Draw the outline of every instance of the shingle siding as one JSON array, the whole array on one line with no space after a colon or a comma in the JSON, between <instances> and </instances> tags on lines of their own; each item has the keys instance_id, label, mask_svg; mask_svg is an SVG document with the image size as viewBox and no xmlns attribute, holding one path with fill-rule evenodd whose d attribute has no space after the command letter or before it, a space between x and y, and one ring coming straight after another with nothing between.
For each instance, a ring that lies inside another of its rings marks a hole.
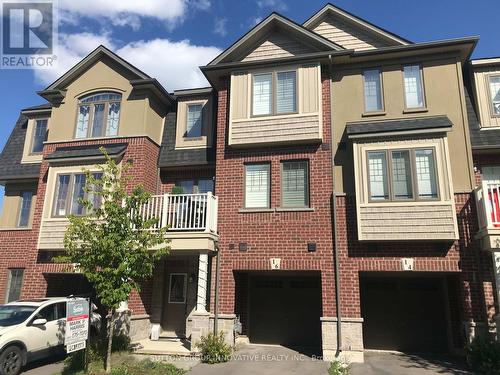
<instances>
[{"instance_id":1,"label":"shingle siding","mask_svg":"<svg viewBox=\"0 0 500 375\"><path fill-rule=\"evenodd\" d=\"M40 170L40 163L31 163L21 164L23 153L24 145L27 129L28 118L21 113L10 136L0 156L0 181L23 178L38 178Z\"/></svg>"},{"instance_id":2,"label":"shingle siding","mask_svg":"<svg viewBox=\"0 0 500 375\"><path fill-rule=\"evenodd\" d=\"M207 148L189 149L175 150L176 126L177 112L169 112L166 117L165 126L158 164L160 168L202 165L212 165L215 161L215 155L213 147Z\"/></svg>"}]
</instances>

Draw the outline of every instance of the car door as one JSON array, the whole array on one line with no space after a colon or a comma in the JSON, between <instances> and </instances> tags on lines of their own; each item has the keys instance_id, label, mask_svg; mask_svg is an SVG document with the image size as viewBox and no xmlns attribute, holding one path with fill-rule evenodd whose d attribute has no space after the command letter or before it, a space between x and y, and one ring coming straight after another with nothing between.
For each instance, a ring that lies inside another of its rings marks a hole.
<instances>
[{"instance_id":1,"label":"car door","mask_svg":"<svg viewBox=\"0 0 500 375\"><path fill-rule=\"evenodd\" d=\"M29 345L29 351L33 353L48 350L64 343L65 313L59 305L55 303L44 307L37 312L28 324L27 329ZM47 324L36 326L32 324L36 319L47 319ZM64 313L64 317L60 316Z\"/></svg>"}]
</instances>

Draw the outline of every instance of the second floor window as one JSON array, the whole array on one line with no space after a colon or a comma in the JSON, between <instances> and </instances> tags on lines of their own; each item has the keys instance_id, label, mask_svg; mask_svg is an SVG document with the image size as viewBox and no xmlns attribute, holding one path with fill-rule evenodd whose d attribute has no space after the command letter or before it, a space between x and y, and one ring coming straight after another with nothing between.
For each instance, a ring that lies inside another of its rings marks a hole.
<instances>
[{"instance_id":1,"label":"second floor window","mask_svg":"<svg viewBox=\"0 0 500 375\"><path fill-rule=\"evenodd\" d=\"M187 107L187 115L186 134L185 136L189 138L192 137L200 137L202 136L203 106L202 104L189 104Z\"/></svg>"},{"instance_id":2,"label":"second floor window","mask_svg":"<svg viewBox=\"0 0 500 375\"><path fill-rule=\"evenodd\" d=\"M21 194L21 201L19 210L19 214L18 227L28 227L30 219L31 207L32 203L33 193L32 191L23 191Z\"/></svg>"},{"instance_id":3,"label":"second floor window","mask_svg":"<svg viewBox=\"0 0 500 375\"><path fill-rule=\"evenodd\" d=\"M188 180L181 180L176 182L176 186L182 188L182 194L202 194L210 192L214 193L214 180L211 178L204 178L206 179Z\"/></svg>"},{"instance_id":4,"label":"second floor window","mask_svg":"<svg viewBox=\"0 0 500 375\"><path fill-rule=\"evenodd\" d=\"M373 201L429 200L438 198L436 163L434 149L431 148L427 149L417 149L384 151L371 151L367 153L368 169L369 199Z\"/></svg>"},{"instance_id":5,"label":"second floor window","mask_svg":"<svg viewBox=\"0 0 500 375\"><path fill-rule=\"evenodd\" d=\"M492 105L492 112L494 116L500 116L500 76L490 76L489 79L489 85L491 97Z\"/></svg>"},{"instance_id":6,"label":"second floor window","mask_svg":"<svg viewBox=\"0 0 500 375\"><path fill-rule=\"evenodd\" d=\"M309 196L308 189L309 191L308 174L308 161L286 161L282 163L281 187L282 191L282 206L285 207L295 208L308 207L309 205Z\"/></svg>"},{"instance_id":7,"label":"second floor window","mask_svg":"<svg viewBox=\"0 0 500 375\"><path fill-rule=\"evenodd\" d=\"M375 112L383 110L383 101L381 71L378 69L372 69L370 70L366 70L363 72L364 84L364 94L365 112Z\"/></svg>"},{"instance_id":8,"label":"second floor window","mask_svg":"<svg viewBox=\"0 0 500 375\"><path fill-rule=\"evenodd\" d=\"M31 149L31 154L40 154L43 150L43 144L47 139L47 134L48 119L39 119L35 121L33 132L33 137Z\"/></svg>"},{"instance_id":9,"label":"second floor window","mask_svg":"<svg viewBox=\"0 0 500 375\"><path fill-rule=\"evenodd\" d=\"M294 113L297 111L297 94L296 71L285 71L281 72L256 74L253 75L252 88L252 115L257 116Z\"/></svg>"},{"instance_id":10,"label":"second floor window","mask_svg":"<svg viewBox=\"0 0 500 375\"><path fill-rule=\"evenodd\" d=\"M270 166L269 162L264 164L249 164L245 166L245 208L270 208Z\"/></svg>"},{"instance_id":11,"label":"second floor window","mask_svg":"<svg viewBox=\"0 0 500 375\"><path fill-rule=\"evenodd\" d=\"M86 213L85 207L78 201L81 199L87 199L91 201L95 207L99 207L101 203L101 196L99 195L91 196L89 193L85 192L86 176L82 173L77 174L59 174L57 177L57 183L55 195L53 216L60 217L64 217L71 214L76 215L83 215ZM93 176L98 179L102 177L102 173L94 173Z\"/></svg>"},{"instance_id":12,"label":"second floor window","mask_svg":"<svg viewBox=\"0 0 500 375\"><path fill-rule=\"evenodd\" d=\"M121 93L105 92L87 96L79 100L77 119L75 138L89 138L111 136L117 136L118 130L120 111Z\"/></svg>"},{"instance_id":13,"label":"second floor window","mask_svg":"<svg viewBox=\"0 0 500 375\"><path fill-rule=\"evenodd\" d=\"M422 73L421 67L418 65L409 65L403 67L404 84L405 98L406 108L420 108L425 107Z\"/></svg>"}]
</instances>

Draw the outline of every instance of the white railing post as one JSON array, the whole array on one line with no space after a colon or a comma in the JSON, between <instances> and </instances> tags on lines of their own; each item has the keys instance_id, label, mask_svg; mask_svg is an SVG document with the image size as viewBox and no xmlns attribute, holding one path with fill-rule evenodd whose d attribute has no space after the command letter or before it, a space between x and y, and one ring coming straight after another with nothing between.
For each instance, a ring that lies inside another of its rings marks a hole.
<instances>
[{"instance_id":1,"label":"white railing post","mask_svg":"<svg viewBox=\"0 0 500 375\"><path fill-rule=\"evenodd\" d=\"M213 215L213 222L212 229L214 233L217 233L218 215L218 197L216 196L214 196Z\"/></svg>"},{"instance_id":2,"label":"white railing post","mask_svg":"<svg viewBox=\"0 0 500 375\"><path fill-rule=\"evenodd\" d=\"M169 198L169 194L167 193L166 192L163 196L163 201L161 217L161 226L162 228L167 227L168 223L168 214Z\"/></svg>"},{"instance_id":3,"label":"white railing post","mask_svg":"<svg viewBox=\"0 0 500 375\"><path fill-rule=\"evenodd\" d=\"M212 194L211 192L207 192L206 195L206 201L205 226L204 231L206 232L210 232L212 220L213 209Z\"/></svg>"}]
</instances>

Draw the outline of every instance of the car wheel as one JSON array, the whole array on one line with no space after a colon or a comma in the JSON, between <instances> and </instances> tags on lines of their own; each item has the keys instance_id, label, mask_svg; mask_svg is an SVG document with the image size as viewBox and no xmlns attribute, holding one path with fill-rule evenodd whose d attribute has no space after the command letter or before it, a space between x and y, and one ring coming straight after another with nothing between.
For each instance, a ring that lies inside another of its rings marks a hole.
<instances>
[{"instance_id":1,"label":"car wheel","mask_svg":"<svg viewBox=\"0 0 500 375\"><path fill-rule=\"evenodd\" d=\"M0 356L0 375L15 375L19 374L22 366L23 360L22 351L19 347L15 346L10 346L5 349Z\"/></svg>"}]
</instances>

